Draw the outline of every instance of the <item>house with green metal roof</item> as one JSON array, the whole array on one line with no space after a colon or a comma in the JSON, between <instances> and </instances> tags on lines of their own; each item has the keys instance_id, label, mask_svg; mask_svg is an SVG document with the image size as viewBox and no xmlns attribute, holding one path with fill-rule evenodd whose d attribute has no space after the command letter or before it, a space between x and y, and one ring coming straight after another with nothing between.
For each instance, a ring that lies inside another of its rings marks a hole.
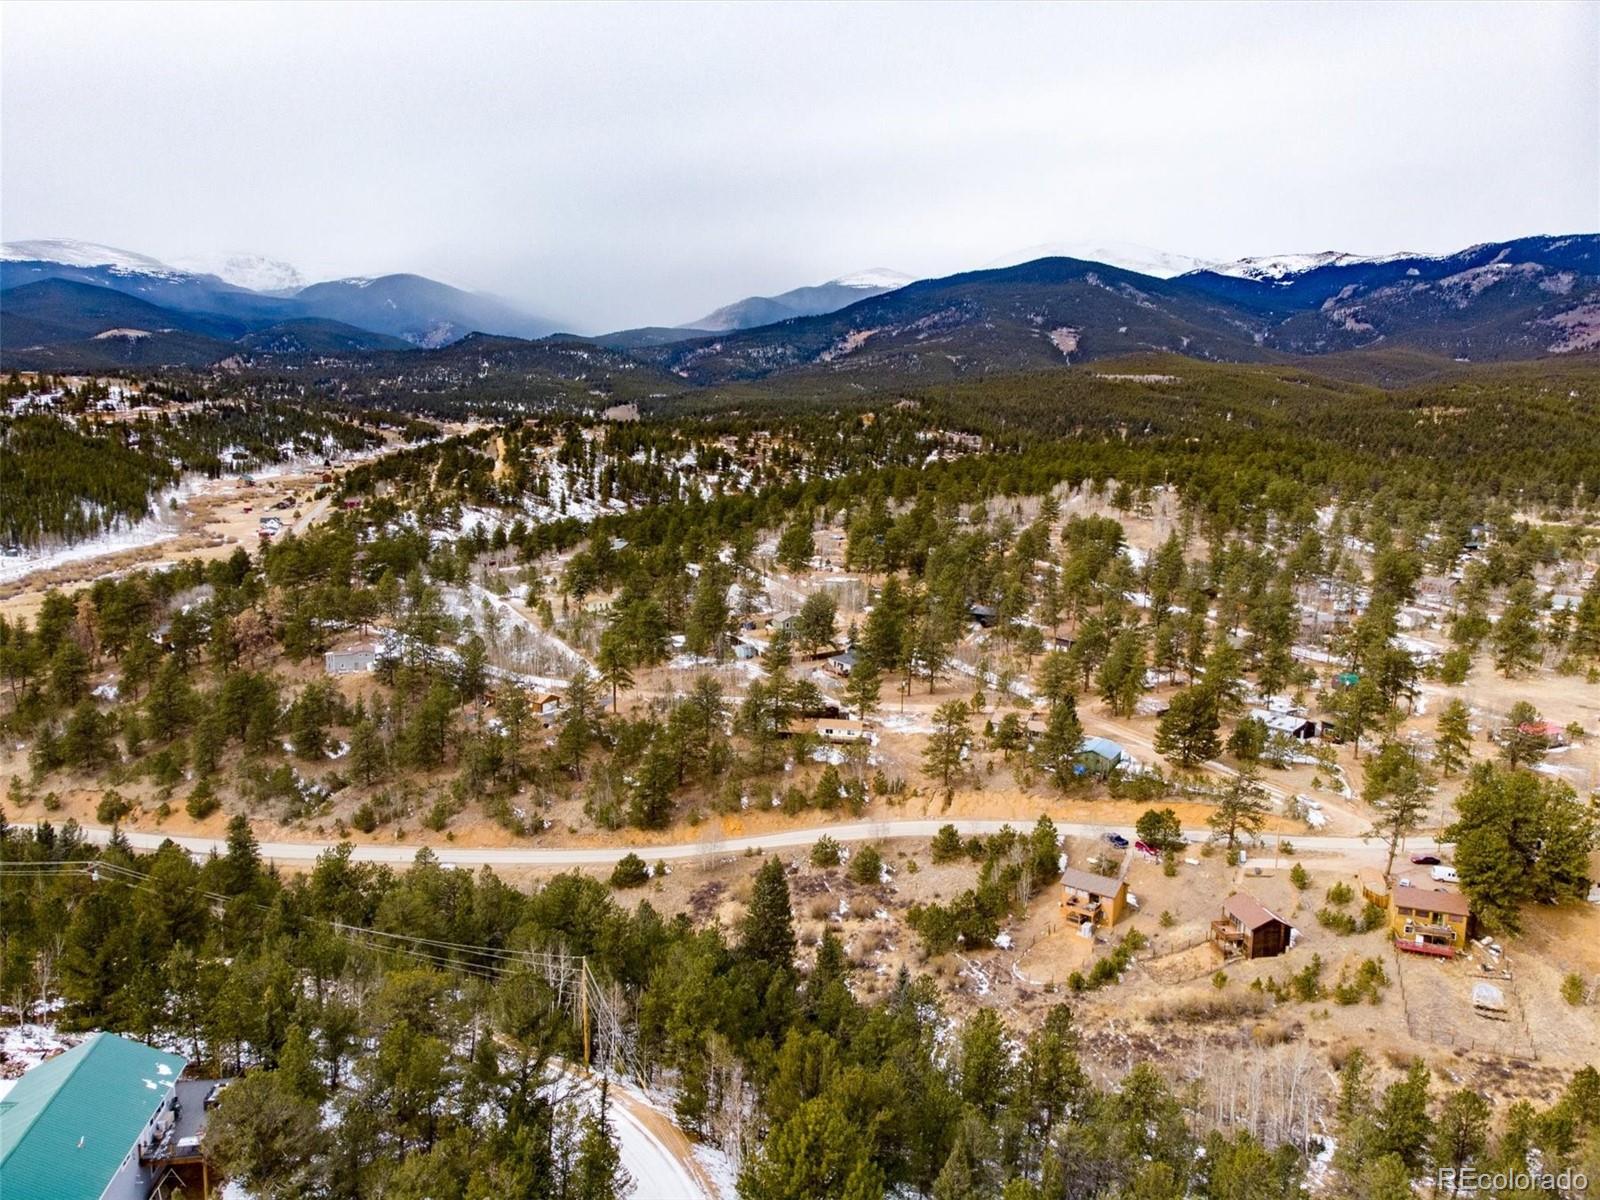
<instances>
[{"instance_id":1,"label":"house with green metal roof","mask_svg":"<svg viewBox=\"0 0 1600 1200\"><path fill-rule=\"evenodd\" d=\"M175 1119L178 1080L187 1059L117 1035L97 1032L72 1049L47 1060L25 1073L0 1100L0 1196L7 1200L147 1200L156 1185L159 1163L146 1156L160 1144Z\"/></svg>"},{"instance_id":2,"label":"house with green metal roof","mask_svg":"<svg viewBox=\"0 0 1600 1200\"><path fill-rule=\"evenodd\" d=\"M1080 746L1076 757L1089 773L1103 777L1108 775L1121 762L1127 758L1127 754L1119 744L1109 739L1098 736L1085 738Z\"/></svg>"}]
</instances>

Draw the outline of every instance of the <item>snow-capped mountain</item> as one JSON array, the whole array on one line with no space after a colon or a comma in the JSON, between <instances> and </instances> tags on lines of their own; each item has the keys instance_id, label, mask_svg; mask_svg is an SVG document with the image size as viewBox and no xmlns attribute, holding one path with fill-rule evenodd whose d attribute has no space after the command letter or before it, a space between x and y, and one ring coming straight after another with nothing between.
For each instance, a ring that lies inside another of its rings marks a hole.
<instances>
[{"instance_id":1,"label":"snow-capped mountain","mask_svg":"<svg viewBox=\"0 0 1600 1200\"><path fill-rule=\"evenodd\" d=\"M875 267L841 276L829 282L844 287L880 290L893 290L915 281L915 277L889 268Z\"/></svg>"},{"instance_id":2,"label":"snow-capped mountain","mask_svg":"<svg viewBox=\"0 0 1600 1200\"><path fill-rule=\"evenodd\" d=\"M1211 269L1211 264L1205 260L1130 242L1111 240L1083 240L1034 244L985 263L983 269L999 269L1047 258L1068 258L1106 264L1157 278L1170 278L1196 270Z\"/></svg>"},{"instance_id":3,"label":"snow-capped mountain","mask_svg":"<svg viewBox=\"0 0 1600 1200\"><path fill-rule=\"evenodd\" d=\"M102 267L121 273L169 276L182 273L167 264L148 256L100 244L69 239L37 239L0 244L0 262L38 262L83 269Z\"/></svg>"},{"instance_id":4,"label":"snow-capped mountain","mask_svg":"<svg viewBox=\"0 0 1600 1200\"><path fill-rule=\"evenodd\" d=\"M304 288L309 282L291 263L254 253L240 252L214 255L186 256L175 261L175 265L198 274L212 275L232 285L255 291L278 294L289 294Z\"/></svg>"},{"instance_id":5,"label":"snow-capped mountain","mask_svg":"<svg viewBox=\"0 0 1600 1200\"><path fill-rule=\"evenodd\" d=\"M496 299L409 274L332 281L308 286L294 266L253 253L187 257L178 266L132 251L64 238L12 242L0 247L0 288L11 289L49 280L63 280L117 291L176 314L201 314L226 320L230 337L291 321L319 318L428 347L447 345L475 331L530 338L553 332L558 326ZM89 293L69 293L80 301Z\"/></svg>"},{"instance_id":6,"label":"snow-capped mountain","mask_svg":"<svg viewBox=\"0 0 1600 1200\"><path fill-rule=\"evenodd\" d=\"M888 268L876 267L847 274L818 285L801 287L773 296L753 296L719 308L696 321L683 325L682 329L718 332L753 328L796 317L819 315L833 312L865 299L899 289L914 281L913 277Z\"/></svg>"},{"instance_id":7,"label":"snow-capped mountain","mask_svg":"<svg viewBox=\"0 0 1600 1200\"><path fill-rule=\"evenodd\" d=\"M1225 263L1203 264L1196 268L1231 277L1276 282L1314 270L1331 266L1377 265L1407 259L1424 259L1435 257L1408 251L1376 256L1365 256L1330 250L1311 253L1296 253L1244 258Z\"/></svg>"}]
</instances>

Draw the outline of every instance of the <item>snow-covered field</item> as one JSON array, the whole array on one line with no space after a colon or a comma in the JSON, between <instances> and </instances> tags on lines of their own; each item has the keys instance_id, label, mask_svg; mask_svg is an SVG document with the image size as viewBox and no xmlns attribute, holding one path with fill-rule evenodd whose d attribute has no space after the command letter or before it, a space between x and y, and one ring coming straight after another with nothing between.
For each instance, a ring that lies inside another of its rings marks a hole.
<instances>
[{"instance_id":1,"label":"snow-covered field","mask_svg":"<svg viewBox=\"0 0 1600 1200\"><path fill-rule=\"evenodd\" d=\"M0 1026L0 1066L8 1073L0 1079L0 1100L9 1092L22 1072L36 1066L46 1058L67 1049L76 1044L79 1038L61 1035L52 1024L29 1024Z\"/></svg>"},{"instance_id":2,"label":"snow-covered field","mask_svg":"<svg viewBox=\"0 0 1600 1200\"><path fill-rule=\"evenodd\" d=\"M180 503L191 493L180 488L162 494L153 501L154 513L140 522L71 544L25 551L19 554L0 557L0 583L9 583L34 573L70 563L147 547L176 537L181 530L177 515L168 505L176 497Z\"/></svg>"}]
</instances>

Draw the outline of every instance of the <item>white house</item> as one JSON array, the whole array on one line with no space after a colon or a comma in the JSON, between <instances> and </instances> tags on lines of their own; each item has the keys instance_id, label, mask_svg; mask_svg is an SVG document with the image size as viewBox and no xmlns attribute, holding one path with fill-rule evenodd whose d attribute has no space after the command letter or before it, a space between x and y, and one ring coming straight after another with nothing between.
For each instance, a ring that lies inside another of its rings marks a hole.
<instances>
[{"instance_id":1,"label":"white house","mask_svg":"<svg viewBox=\"0 0 1600 1200\"><path fill-rule=\"evenodd\" d=\"M369 645L363 645L337 650L330 650L325 653L325 673L332 676L371 672L375 666L377 654L376 647Z\"/></svg>"},{"instance_id":2,"label":"white house","mask_svg":"<svg viewBox=\"0 0 1600 1200\"><path fill-rule=\"evenodd\" d=\"M862 721L835 717L827 717L816 720L816 734L823 740L836 743L851 743L866 740L869 736L865 725Z\"/></svg>"}]
</instances>

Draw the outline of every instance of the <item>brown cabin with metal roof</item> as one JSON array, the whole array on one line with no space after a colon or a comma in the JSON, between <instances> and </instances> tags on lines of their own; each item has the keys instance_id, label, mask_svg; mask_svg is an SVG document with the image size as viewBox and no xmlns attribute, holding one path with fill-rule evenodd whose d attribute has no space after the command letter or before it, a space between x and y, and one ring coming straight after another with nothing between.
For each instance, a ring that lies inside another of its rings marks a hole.
<instances>
[{"instance_id":1,"label":"brown cabin with metal roof","mask_svg":"<svg viewBox=\"0 0 1600 1200\"><path fill-rule=\"evenodd\" d=\"M1113 926L1122 916L1127 905L1128 889L1126 879L1128 860L1125 859L1118 876L1111 877L1071 868L1063 869L1060 880L1062 891L1061 908L1065 919L1079 925L1085 924Z\"/></svg>"},{"instance_id":2,"label":"brown cabin with metal roof","mask_svg":"<svg viewBox=\"0 0 1600 1200\"><path fill-rule=\"evenodd\" d=\"M1211 922L1210 940L1220 948L1227 957L1241 956L1247 960L1281 955L1290 947L1294 928L1247 894L1241 892L1230 895L1222 904L1222 917Z\"/></svg>"}]
</instances>

